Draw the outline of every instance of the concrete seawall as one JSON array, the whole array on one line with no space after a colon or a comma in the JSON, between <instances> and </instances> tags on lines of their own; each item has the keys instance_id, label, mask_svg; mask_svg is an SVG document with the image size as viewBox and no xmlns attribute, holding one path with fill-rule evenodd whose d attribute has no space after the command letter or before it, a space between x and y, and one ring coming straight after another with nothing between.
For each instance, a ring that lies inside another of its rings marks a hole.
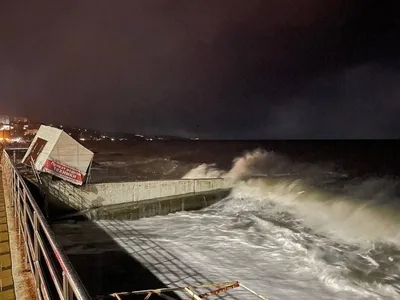
<instances>
[{"instance_id":1,"label":"concrete seawall","mask_svg":"<svg viewBox=\"0 0 400 300\"><path fill-rule=\"evenodd\" d=\"M90 210L84 215L87 215L89 219L98 220L136 220L142 218L160 215L166 215L170 213L174 213L180 211L198 210L209 206L228 196L230 189L225 190L219 190L206 192L195 194L190 194L166 197L133 202L102 207Z\"/></svg>"},{"instance_id":2,"label":"concrete seawall","mask_svg":"<svg viewBox=\"0 0 400 300\"><path fill-rule=\"evenodd\" d=\"M202 179L164 180L89 184L82 187L76 187L68 183L61 180L54 180L49 176L42 176L44 191L47 195L49 200L54 204L67 207L86 215L92 219L135 219L171 213L184 210L192 210L201 209L210 205L220 200L228 195L232 186L230 181L222 178Z\"/></svg>"}]
</instances>

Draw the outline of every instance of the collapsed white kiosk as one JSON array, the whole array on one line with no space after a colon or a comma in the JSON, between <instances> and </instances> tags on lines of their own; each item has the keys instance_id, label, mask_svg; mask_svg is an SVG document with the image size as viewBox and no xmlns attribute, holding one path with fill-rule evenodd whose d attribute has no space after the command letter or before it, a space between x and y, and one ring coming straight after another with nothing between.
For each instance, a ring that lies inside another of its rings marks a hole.
<instances>
[{"instance_id":1,"label":"collapsed white kiosk","mask_svg":"<svg viewBox=\"0 0 400 300\"><path fill-rule=\"evenodd\" d=\"M93 159L94 153L75 140L62 130L57 128L41 125L36 135L21 162L27 165L32 166L38 171L48 173L77 185L82 185L89 168Z\"/></svg>"}]
</instances>

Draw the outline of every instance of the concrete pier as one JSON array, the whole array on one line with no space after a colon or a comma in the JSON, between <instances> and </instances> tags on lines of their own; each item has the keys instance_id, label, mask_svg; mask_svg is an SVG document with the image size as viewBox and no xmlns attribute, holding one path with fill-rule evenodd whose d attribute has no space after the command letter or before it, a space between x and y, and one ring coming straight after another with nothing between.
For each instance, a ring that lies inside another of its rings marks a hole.
<instances>
[{"instance_id":1,"label":"concrete pier","mask_svg":"<svg viewBox=\"0 0 400 300\"><path fill-rule=\"evenodd\" d=\"M227 196L231 190L228 189L227 189L191 194L185 194L139 201L134 202L111 205L105 207L101 207L89 210L85 214L89 219L98 220L136 220L142 218L160 215L166 215L170 213L174 213L180 211L198 210L209 206L217 202Z\"/></svg>"},{"instance_id":2,"label":"concrete pier","mask_svg":"<svg viewBox=\"0 0 400 300\"><path fill-rule=\"evenodd\" d=\"M49 200L54 204L62 206L84 214L91 219L136 219L177 212L177 211L202 209L220 200L229 194L232 184L230 181L222 178L202 179L162 180L88 184L82 187L77 187L61 180L55 180L48 176L42 176L42 188Z\"/></svg>"}]
</instances>

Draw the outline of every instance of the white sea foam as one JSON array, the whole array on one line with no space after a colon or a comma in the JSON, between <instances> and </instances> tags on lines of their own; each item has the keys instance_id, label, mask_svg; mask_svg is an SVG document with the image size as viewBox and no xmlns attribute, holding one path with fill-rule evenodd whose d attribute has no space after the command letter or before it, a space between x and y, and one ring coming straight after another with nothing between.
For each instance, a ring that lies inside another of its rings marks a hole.
<instances>
[{"instance_id":1,"label":"white sea foam","mask_svg":"<svg viewBox=\"0 0 400 300\"><path fill-rule=\"evenodd\" d=\"M400 203L400 199L396 194L396 189L400 183L392 180L380 179L371 179L355 183L351 181L344 182L340 188L324 189L325 184L336 180L345 177L343 173L338 173L329 168L310 164L297 164L282 156L273 153L260 150L256 150L234 160L232 169L226 172L216 169L214 165L201 165L188 173L184 178L227 177L237 180L253 176L257 177L243 181L239 181L232 191L231 201L224 204L223 211L234 210L238 213L251 210L256 211L262 211L264 206L276 205L276 209L290 213L305 225L318 233L332 235L344 242L355 243L365 243L369 246L376 242L391 243L400 245L400 206L395 203Z\"/></svg>"}]
</instances>

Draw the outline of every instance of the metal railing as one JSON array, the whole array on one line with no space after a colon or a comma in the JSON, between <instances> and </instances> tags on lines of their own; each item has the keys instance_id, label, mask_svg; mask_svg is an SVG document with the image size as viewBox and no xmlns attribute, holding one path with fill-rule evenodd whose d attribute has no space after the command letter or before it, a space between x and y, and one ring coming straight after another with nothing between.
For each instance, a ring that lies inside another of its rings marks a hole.
<instances>
[{"instance_id":1,"label":"metal railing","mask_svg":"<svg viewBox=\"0 0 400 300\"><path fill-rule=\"evenodd\" d=\"M167 293L172 292L181 292L185 293L191 297L185 299L192 300L198 300L205 299L209 297L216 296L222 293L226 293L231 290L240 287L249 293L260 299L268 300L268 298L258 293L247 287L238 281L232 281L230 282L221 282L199 285L185 286L179 287L165 288L142 290L137 291L127 292L114 293L109 295L116 299L122 300L124 296L143 295L145 296L144 300L148 300L152 295L156 295L164 299L171 300L178 300L173 297L168 295ZM203 288L203 291L198 291ZM204 291L205 288L208 291Z\"/></svg>"},{"instance_id":2,"label":"metal railing","mask_svg":"<svg viewBox=\"0 0 400 300\"><path fill-rule=\"evenodd\" d=\"M4 150L2 156L3 175L5 180L4 184L8 186L9 197L10 197L19 236L22 236L25 247L25 253L34 278L36 291L38 299L89 300L90 297L75 271L71 263L59 244L40 208L31 193L24 180L12 162L8 153Z\"/></svg>"}]
</instances>

